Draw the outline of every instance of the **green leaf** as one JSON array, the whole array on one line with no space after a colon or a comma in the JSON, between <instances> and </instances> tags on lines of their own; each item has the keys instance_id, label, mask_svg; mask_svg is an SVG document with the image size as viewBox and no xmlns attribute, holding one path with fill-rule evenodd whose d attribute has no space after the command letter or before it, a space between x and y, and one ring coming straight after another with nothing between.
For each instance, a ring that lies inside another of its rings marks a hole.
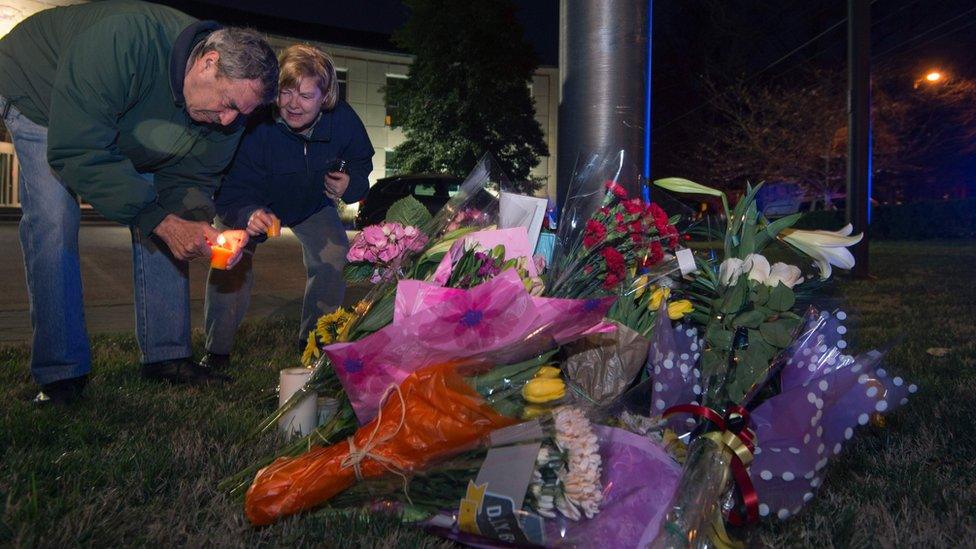
<instances>
[{"instance_id":1,"label":"green leaf","mask_svg":"<svg viewBox=\"0 0 976 549\"><path fill-rule=\"evenodd\" d=\"M374 265L367 263L347 263L343 270L343 277L347 282L352 283L363 281L371 277L374 270Z\"/></svg>"},{"instance_id":2,"label":"green leaf","mask_svg":"<svg viewBox=\"0 0 976 549\"><path fill-rule=\"evenodd\" d=\"M719 308L720 312L727 314L731 314L739 312L744 305L749 291L747 276L740 276L738 280L725 294Z\"/></svg>"},{"instance_id":3,"label":"green leaf","mask_svg":"<svg viewBox=\"0 0 976 549\"><path fill-rule=\"evenodd\" d=\"M724 372L725 368L724 358L724 354L715 349L709 349L702 351L702 373L705 378Z\"/></svg>"},{"instance_id":4,"label":"green leaf","mask_svg":"<svg viewBox=\"0 0 976 549\"><path fill-rule=\"evenodd\" d=\"M793 321L784 319L762 324L759 329L763 339L772 346L781 349L787 347L792 341Z\"/></svg>"},{"instance_id":5,"label":"green leaf","mask_svg":"<svg viewBox=\"0 0 976 549\"><path fill-rule=\"evenodd\" d=\"M420 227L431 219L431 215L425 206L412 196L408 196L395 202L389 209L385 220L389 222L395 222L405 226L409 226Z\"/></svg>"},{"instance_id":6,"label":"green leaf","mask_svg":"<svg viewBox=\"0 0 976 549\"><path fill-rule=\"evenodd\" d=\"M705 338L711 348L727 351L731 349L733 335L731 331L725 330L715 324L711 324L706 330Z\"/></svg>"},{"instance_id":7,"label":"green leaf","mask_svg":"<svg viewBox=\"0 0 976 549\"><path fill-rule=\"evenodd\" d=\"M776 311L787 311L791 309L795 302L795 296L793 291L782 283L778 283L776 287L772 288L769 299L765 305Z\"/></svg>"},{"instance_id":8,"label":"green leaf","mask_svg":"<svg viewBox=\"0 0 976 549\"><path fill-rule=\"evenodd\" d=\"M750 291L750 300L757 306L762 306L766 305L770 296L770 288L764 284L760 284Z\"/></svg>"},{"instance_id":9,"label":"green leaf","mask_svg":"<svg viewBox=\"0 0 976 549\"><path fill-rule=\"evenodd\" d=\"M737 364L734 376L728 387L728 397L735 402L740 402L754 384L758 383L765 377L769 364L769 359L761 353L751 349L736 351Z\"/></svg>"},{"instance_id":10,"label":"green leaf","mask_svg":"<svg viewBox=\"0 0 976 549\"><path fill-rule=\"evenodd\" d=\"M748 206L745 213L742 227L740 232L741 236L740 243L737 252L737 257L744 257L749 254L754 253L755 249L756 221L758 213L755 202L751 202Z\"/></svg>"},{"instance_id":11,"label":"green leaf","mask_svg":"<svg viewBox=\"0 0 976 549\"><path fill-rule=\"evenodd\" d=\"M798 213L786 216L766 225L765 229L757 234L755 248L757 253L761 253L770 242L774 240L782 230L792 227L804 214Z\"/></svg>"},{"instance_id":12,"label":"green leaf","mask_svg":"<svg viewBox=\"0 0 976 549\"><path fill-rule=\"evenodd\" d=\"M732 322L732 326L737 327L744 326L750 328L758 328L761 323L766 320L767 316L763 311L755 310L751 310L735 316Z\"/></svg>"}]
</instances>

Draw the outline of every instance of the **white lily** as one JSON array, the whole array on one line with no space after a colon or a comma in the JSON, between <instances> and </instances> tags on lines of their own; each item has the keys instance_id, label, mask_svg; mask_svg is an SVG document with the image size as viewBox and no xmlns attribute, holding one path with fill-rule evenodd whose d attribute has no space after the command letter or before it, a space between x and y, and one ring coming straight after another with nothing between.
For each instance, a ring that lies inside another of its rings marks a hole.
<instances>
[{"instance_id":1,"label":"white lily","mask_svg":"<svg viewBox=\"0 0 976 549\"><path fill-rule=\"evenodd\" d=\"M821 279L827 279L831 274L833 265L845 269L852 269L855 263L854 257L847 248L858 243L864 237L862 233L852 236L853 226L849 224L838 231L786 229L780 233L779 238L813 259L820 271Z\"/></svg>"},{"instance_id":2,"label":"white lily","mask_svg":"<svg viewBox=\"0 0 976 549\"><path fill-rule=\"evenodd\" d=\"M801 283L803 279L801 271L798 267L780 262L776 262L771 266L769 276L766 281L766 285L774 287L781 283L787 287L792 289L797 284Z\"/></svg>"},{"instance_id":3,"label":"white lily","mask_svg":"<svg viewBox=\"0 0 976 549\"><path fill-rule=\"evenodd\" d=\"M673 177L655 180L653 184L672 192L687 194L701 194L715 196L725 196L722 191L699 184L686 179Z\"/></svg>"}]
</instances>

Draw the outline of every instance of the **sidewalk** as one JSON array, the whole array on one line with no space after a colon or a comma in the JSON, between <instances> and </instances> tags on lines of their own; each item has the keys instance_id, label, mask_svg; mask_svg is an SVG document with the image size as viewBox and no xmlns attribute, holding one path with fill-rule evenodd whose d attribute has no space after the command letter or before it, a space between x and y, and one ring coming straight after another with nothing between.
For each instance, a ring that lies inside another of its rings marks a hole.
<instances>
[{"instance_id":1,"label":"sidewalk","mask_svg":"<svg viewBox=\"0 0 976 549\"><path fill-rule=\"evenodd\" d=\"M130 234L127 228L116 225L83 225L80 230L81 268L84 287L86 323L90 334L132 332L134 325ZM300 245L291 232L284 228L282 237L259 245L254 263L255 285L246 319L282 316L298 319L306 280ZM0 343L29 343L31 328L22 254L16 224L0 224ZM209 264L201 259L190 263L191 293L191 321L194 328L202 327L205 280ZM346 292L346 304L353 303L365 293L365 288L351 287Z\"/></svg>"}]
</instances>

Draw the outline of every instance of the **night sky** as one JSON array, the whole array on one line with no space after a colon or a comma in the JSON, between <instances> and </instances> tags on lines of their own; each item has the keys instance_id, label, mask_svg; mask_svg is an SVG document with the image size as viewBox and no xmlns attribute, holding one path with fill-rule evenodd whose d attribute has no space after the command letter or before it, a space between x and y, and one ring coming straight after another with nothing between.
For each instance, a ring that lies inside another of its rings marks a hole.
<instances>
[{"instance_id":1,"label":"night sky","mask_svg":"<svg viewBox=\"0 0 976 549\"><path fill-rule=\"evenodd\" d=\"M684 156L698 144L700 116L707 116L712 92L702 85L706 75L721 86L739 80L772 85L781 85L813 69L824 71L832 78L846 81L847 2L843 0L655 0L653 22L653 111L654 171L671 172L668 155ZM919 75L936 68L949 75L976 79L976 0L873 0L872 5L872 70L893 70ZM395 50L389 36L410 16L406 7L398 0L323 0L313 3L295 0L157 0L201 18L217 19L226 23L251 26L267 32L370 49ZM555 66L558 62L559 0L515 0L518 17L541 65ZM976 157L957 153L943 163L961 167L967 173L976 171Z\"/></svg>"}]
</instances>

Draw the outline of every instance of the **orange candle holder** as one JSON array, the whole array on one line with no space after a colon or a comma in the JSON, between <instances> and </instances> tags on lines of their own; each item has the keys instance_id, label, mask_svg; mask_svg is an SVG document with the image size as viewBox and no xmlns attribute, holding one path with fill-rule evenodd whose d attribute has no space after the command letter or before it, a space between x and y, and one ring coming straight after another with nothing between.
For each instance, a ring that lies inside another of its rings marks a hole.
<instances>
[{"instance_id":1,"label":"orange candle holder","mask_svg":"<svg viewBox=\"0 0 976 549\"><path fill-rule=\"evenodd\" d=\"M269 238L274 238L280 236L281 232L280 220L276 217L272 222L271 226L267 230L265 235Z\"/></svg>"},{"instance_id":2,"label":"orange candle holder","mask_svg":"<svg viewBox=\"0 0 976 549\"><path fill-rule=\"evenodd\" d=\"M210 246L212 251L211 260L211 268L223 270L227 270L229 260L233 254L233 250L218 245Z\"/></svg>"}]
</instances>

